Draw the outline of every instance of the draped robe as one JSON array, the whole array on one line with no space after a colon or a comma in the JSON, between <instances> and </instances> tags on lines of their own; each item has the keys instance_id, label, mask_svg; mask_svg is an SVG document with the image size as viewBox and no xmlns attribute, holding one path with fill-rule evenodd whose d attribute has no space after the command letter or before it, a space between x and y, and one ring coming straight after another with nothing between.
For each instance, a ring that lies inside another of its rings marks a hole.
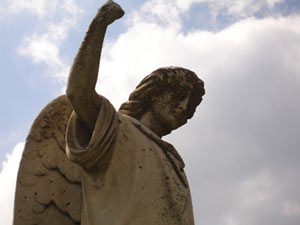
<instances>
[{"instance_id":1,"label":"draped robe","mask_svg":"<svg viewBox=\"0 0 300 225\"><path fill-rule=\"evenodd\" d=\"M100 96L102 103L91 138L86 142L81 141L80 137L85 131L74 112L70 118L67 130L66 140L67 144L66 153L68 158L82 167L82 192L83 198L82 225L194 225L192 205L189 187L184 171L184 163L180 156L172 145L164 141L149 129L133 118L117 112L108 100Z\"/></svg>"}]
</instances>

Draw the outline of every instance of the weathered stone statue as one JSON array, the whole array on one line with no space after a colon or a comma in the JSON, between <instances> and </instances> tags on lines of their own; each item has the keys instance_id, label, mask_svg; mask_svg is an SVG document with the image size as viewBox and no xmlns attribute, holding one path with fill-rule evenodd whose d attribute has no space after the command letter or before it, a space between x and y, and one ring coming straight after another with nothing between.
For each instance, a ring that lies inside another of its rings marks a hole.
<instances>
[{"instance_id":1,"label":"weathered stone statue","mask_svg":"<svg viewBox=\"0 0 300 225\"><path fill-rule=\"evenodd\" d=\"M183 169L185 163L172 145L164 141L160 138L184 124L193 116L196 107L201 101L204 94L204 84L193 72L183 68L173 67L161 68L145 77L117 112L107 99L96 93L95 89L98 73L101 50L107 26L123 16L124 12L115 2L108 1L99 10L92 22L71 68L66 94L56 99L45 107L35 121L28 136L18 175L14 214L14 225L72 225L76 224L91 225L194 225L191 198L188 183Z\"/></svg>"}]
</instances>

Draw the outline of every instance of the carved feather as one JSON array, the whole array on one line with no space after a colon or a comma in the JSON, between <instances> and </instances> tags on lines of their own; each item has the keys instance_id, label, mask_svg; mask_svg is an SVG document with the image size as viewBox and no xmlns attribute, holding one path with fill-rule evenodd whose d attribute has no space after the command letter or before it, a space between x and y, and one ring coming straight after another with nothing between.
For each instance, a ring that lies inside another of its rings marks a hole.
<instances>
[{"instance_id":1,"label":"carved feather","mask_svg":"<svg viewBox=\"0 0 300 225\"><path fill-rule=\"evenodd\" d=\"M50 102L41 112L35 120L28 135L20 164L17 180L15 199L14 216L13 225L79 225L81 220L82 201L80 180L81 172L80 167L67 159L65 153L65 133L67 125L72 109L65 95L63 95Z\"/></svg>"}]
</instances>

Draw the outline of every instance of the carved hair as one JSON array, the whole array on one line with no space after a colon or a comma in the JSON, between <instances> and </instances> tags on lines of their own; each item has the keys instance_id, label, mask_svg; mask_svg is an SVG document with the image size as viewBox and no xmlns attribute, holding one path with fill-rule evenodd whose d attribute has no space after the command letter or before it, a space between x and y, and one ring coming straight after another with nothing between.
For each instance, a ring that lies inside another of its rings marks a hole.
<instances>
[{"instance_id":1,"label":"carved hair","mask_svg":"<svg viewBox=\"0 0 300 225\"><path fill-rule=\"evenodd\" d=\"M180 99L187 91L191 91L190 100L188 106L188 119L190 119L193 115L197 106L199 105L202 100L202 96L205 94L204 85L203 81L199 79L195 73L187 69L179 67L167 67L163 68L160 68L154 71L143 79L133 92L129 95L129 100L122 104L119 110L122 113L138 119L147 111L153 102L161 95L166 91L172 91L172 95L176 100L176 98Z\"/></svg>"}]
</instances>

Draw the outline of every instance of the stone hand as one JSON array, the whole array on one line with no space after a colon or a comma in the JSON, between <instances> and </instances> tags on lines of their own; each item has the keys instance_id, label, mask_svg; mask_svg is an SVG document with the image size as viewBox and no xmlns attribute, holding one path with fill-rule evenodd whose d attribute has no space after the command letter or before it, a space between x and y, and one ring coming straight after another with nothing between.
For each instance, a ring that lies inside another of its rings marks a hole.
<instances>
[{"instance_id":1,"label":"stone hand","mask_svg":"<svg viewBox=\"0 0 300 225\"><path fill-rule=\"evenodd\" d=\"M108 25L112 23L116 20L120 18L124 15L124 11L122 9L118 4L111 0L107 0L107 1L98 11L96 18L101 21Z\"/></svg>"}]
</instances>

